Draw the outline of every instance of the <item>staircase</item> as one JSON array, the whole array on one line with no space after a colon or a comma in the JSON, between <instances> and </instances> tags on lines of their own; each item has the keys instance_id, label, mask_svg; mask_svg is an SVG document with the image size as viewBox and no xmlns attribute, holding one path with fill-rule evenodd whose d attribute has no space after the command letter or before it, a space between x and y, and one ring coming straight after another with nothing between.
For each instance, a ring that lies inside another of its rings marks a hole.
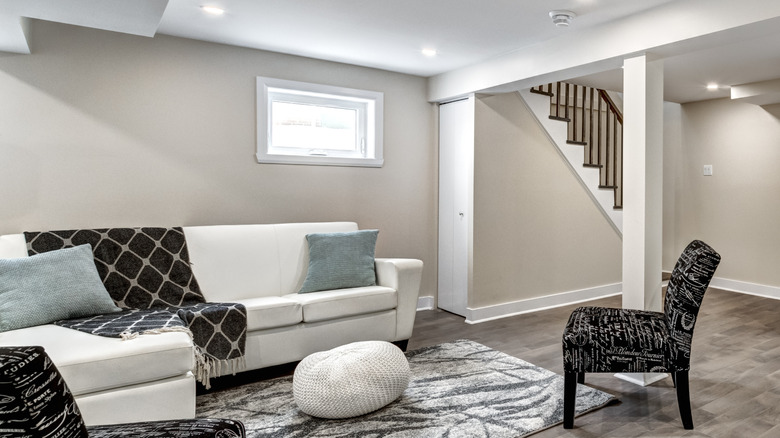
<instances>
[{"instance_id":1,"label":"staircase","mask_svg":"<svg viewBox=\"0 0 780 438\"><path fill-rule=\"evenodd\" d=\"M519 92L553 141L586 186L604 214L610 219L618 232L622 233L623 179L622 170L623 123L621 111L606 91L599 89L561 82L539 86Z\"/></svg>"},{"instance_id":2,"label":"staircase","mask_svg":"<svg viewBox=\"0 0 780 438\"><path fill-rule=\"evenodd\" d=\"M550 98L550 119L568 123L568 133L567 144L584 146L583 166L600 169L599 189L613 190L614 196L613 209L622 209L622 114L605 90L559 82L531 88L531 93L545 95Z\"/></svg>"}]
</instances>

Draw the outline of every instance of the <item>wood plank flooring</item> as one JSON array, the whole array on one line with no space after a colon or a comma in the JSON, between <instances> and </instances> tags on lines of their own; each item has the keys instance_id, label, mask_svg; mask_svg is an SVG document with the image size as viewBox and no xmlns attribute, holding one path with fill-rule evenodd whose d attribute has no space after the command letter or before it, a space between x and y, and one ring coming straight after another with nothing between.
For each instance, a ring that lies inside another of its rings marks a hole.
<instances>
[{"instance_id":1,"label":"wood plank flooring","mask_svg":"<svg viewBox=\"0 0 780 438\"><path fill-rule=\"evenodd\" d=\"M575 419L575 428L569 431L557 426L534 435L535 438L567 437L752 437L761 438L780 437L780 301L710 288L706 295L694 333L690 380L692 412L695 430L684 431L680 420L675 391L670 377L645 388L629 383L608 374L587 374L585 383L615 395L621 400L620 404L609 406ZM469 339L558 373L562 373L561 335L570 312L580 305L573 305L472 325L465 323L463 318L438 310L418 312L413 336L409 344L409 350L458 339ZM590 305L620 307L620 296L586 303Z\"/></svg>"}]
</instances>

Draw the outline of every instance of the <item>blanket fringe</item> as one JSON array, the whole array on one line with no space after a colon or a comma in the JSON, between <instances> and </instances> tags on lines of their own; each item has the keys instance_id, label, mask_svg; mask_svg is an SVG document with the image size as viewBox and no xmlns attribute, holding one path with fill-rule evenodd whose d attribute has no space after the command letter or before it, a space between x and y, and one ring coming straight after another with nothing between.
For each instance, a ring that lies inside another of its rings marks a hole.
<instances>
[{"instance_id":1,"label":"blanket fringe","mask_svg":"<svg viewBox=\"0 0 780 438\"><path fill-rule=\"evenodd\" d=\"M196 379L204 385L206 390L211 388L210 381L211 377L216 377L230 373L234 375L239 371L243 371L246 367L246 361L244 356L230 359L221 360L207 354L199 347L195 345L195 352L196 366L195 373Z\"/></svg>"},{"instance_id":2,"label":"blanket fringe","mask_svg":"<svg viewBox=\"0 0 780 438\"><path fill-rule=\"evenodd\" d=\"M246 366L246 360L244 356L231 359L220 360L215 358L207 353L195 344L195 369L194 371L196 379L204 385L206 389L211 389L210 380L212 377L216 377L230 373L234 375L238 372L245 370ZM125 331L120 334L121 340L133 340L141 334L159 334L169 332L183 332L188 334L192 340L193 336L192 333L187 327L167 327L148 330L140 333L134 333L129 331Z\"/></svg>"}]
</instances>

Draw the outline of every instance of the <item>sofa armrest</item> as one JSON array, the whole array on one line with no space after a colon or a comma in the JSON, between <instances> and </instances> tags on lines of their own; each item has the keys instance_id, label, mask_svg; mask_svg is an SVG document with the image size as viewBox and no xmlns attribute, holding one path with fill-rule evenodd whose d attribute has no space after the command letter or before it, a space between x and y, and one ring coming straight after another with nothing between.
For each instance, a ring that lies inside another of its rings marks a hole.
<instances>
[{"instance_id":1,"label":"sofa armrest","mask_svg":"<svg viewBox=\"0 0 780 438\"><path fill-rule=\"evenodd\" d=\"M392 288L396 290L398 299L397 310L396 341L408 340L412 334L416 313L423 266L423 261L415 259L386 259L378 258L374 261L378 285Z\"/></svg>"}]
</instances>

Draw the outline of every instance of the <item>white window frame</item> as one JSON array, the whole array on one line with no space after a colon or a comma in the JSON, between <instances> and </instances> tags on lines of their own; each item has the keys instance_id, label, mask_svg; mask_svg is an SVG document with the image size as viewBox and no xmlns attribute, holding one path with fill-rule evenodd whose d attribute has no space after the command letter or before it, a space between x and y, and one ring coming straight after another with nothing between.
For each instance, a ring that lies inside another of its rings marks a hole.
<instances>
[{"instance_id":1,"label":"white window frame","mask_svg":"<svg viewBox=\"0 0 780 438\"><path fill-rule=\"evenodd\" d=\"M383 93L378 92L264 77L257 77L257 151L256 158L259 163L372 167L383 167ZM273 101L299 103L357 110L358 117L359 152L330 150L326 151L314 144L310 147L297 149L289 148L274 148L271 143L272 135L272 105Z\"/></svg>"}]
</instances>

